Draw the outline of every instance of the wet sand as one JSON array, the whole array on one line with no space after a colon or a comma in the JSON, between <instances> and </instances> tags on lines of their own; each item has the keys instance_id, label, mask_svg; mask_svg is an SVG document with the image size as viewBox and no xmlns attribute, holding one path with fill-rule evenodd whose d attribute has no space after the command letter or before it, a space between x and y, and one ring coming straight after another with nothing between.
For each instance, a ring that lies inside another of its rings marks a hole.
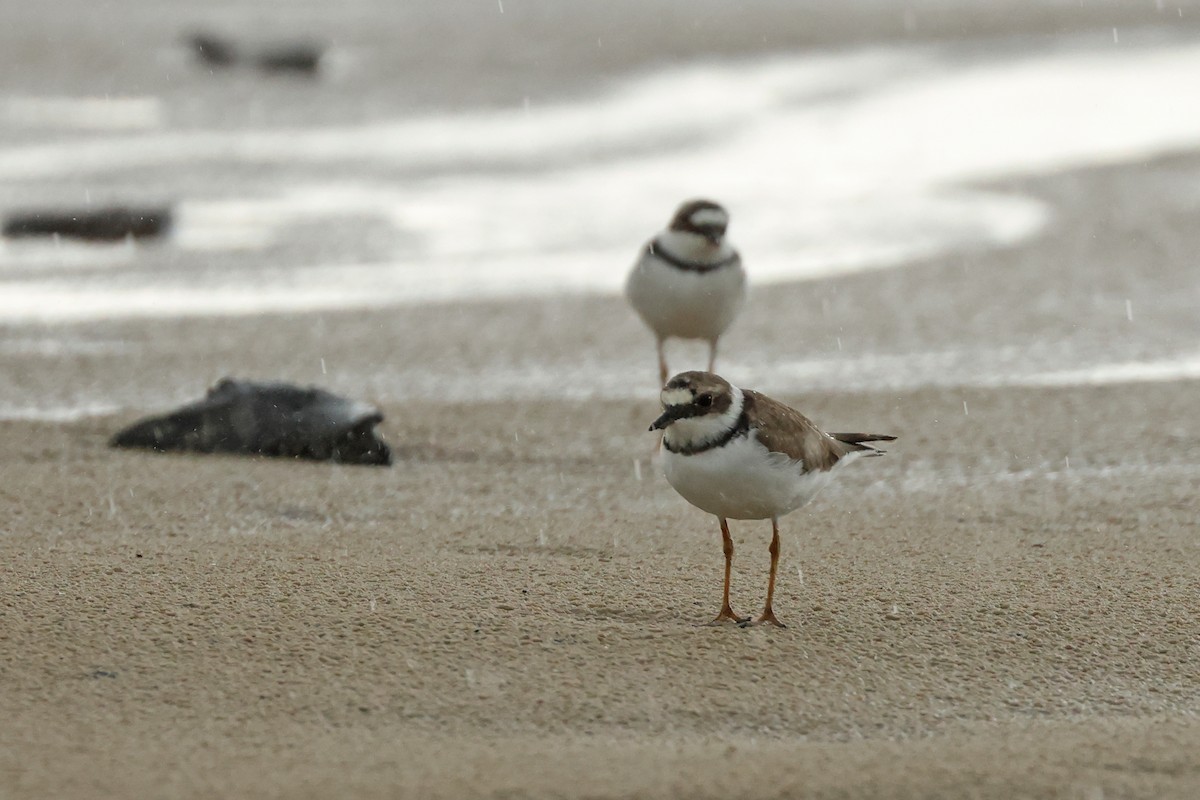
<instances>
[{"instance_id":1,"label":"wet sand","mask_svg":"<svg viewBox=\"0 0 1200 800\"><path fill-rule=\"evenodd\" d=\"M704 627L719 605L721 554L715 522L679 499L650 465L653 387L644 399L440 401L435 395L383 402L398 462L393 470L109 451L105 437L134 413L67 424L0 423L3 481L0 778L9 797L389 796L702 797L1191 797L1200 783L1197 567L1198 382L1058 388L957 388L788 395L823 426L898 433L888 457L856 464L810 506L787 518L777 607L787 630ZM1196 167L1186 158L1062 176L1024 186L1057 203L1060 224L1023 248L940 260L886 273L756 292L725 354L731 365L745 344L783 353L839 328L853 348L894 335L900 348L992 338L1021 345L1073 324L1104 345L1110 297L1152 289L1162 301L1134 295L1151 339L1194 336L1196 323L1180 316L1195 296L1189 216L1153 188ZM615 349L644 350L652 384L651 344L618 299L569 299L431 309L299 317L82 327L82 334L169 342L125 375L112 375L104 355L65 357L30 379L86 385L115 380L186 386L186 376L227 371L314 380L314 352L332 365L330 383L359 381L361 368L391 375L415 358L454 359L467 371L535 349L548 364ZM757 610L766 587L766 524L737 523L733 602L744 614ZM1118 199L1141 196L1139 213Z\"/></svg>"}]
</instances>

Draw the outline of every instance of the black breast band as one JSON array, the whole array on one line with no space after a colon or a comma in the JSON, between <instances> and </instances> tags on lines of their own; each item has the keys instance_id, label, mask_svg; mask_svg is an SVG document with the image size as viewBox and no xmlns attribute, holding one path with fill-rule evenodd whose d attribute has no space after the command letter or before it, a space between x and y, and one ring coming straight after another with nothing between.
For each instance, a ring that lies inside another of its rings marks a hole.
<instances>
[{"instance_id":1,"label":"black breast band","mask_svg":"<svg viewBox=\"0 0 1200 800\"><path fill-rule=\"evenodd\" d=\"M685 446L676 446L671 444L664 435L663 446L670 452L681 455L692 455L725 445L739 437L748 435L750 428L748 413L743 409L735 424L720 437L697 444Z\"/></svg>"},{"instance_id":2,"label":"black breast band","mask_svg":"<svg viewBox=\"0 0 1200 800\"><path fill-rule=\"evenodd\" d=\"M739 255L735 252L720 261L712 262L697 262L685 260L671 254L654 240L646 245L646 252L665 262L669 265L680 270L702 274L716 270L739 261Z\"/></svg>"}]
</instances>

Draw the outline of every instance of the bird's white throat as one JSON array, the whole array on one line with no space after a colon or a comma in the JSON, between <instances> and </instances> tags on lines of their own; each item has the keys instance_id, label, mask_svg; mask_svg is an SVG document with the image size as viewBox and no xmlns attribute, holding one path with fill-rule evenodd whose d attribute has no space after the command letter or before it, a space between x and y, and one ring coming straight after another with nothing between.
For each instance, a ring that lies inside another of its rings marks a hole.
<instances>
[{"instance_id":1,"label":"bird's white throat","mask_svg":"<svg viewBox=\"0 0 1200 800\"><path fill-rule=\"evenodd\" d=\"M701 447L722 437L736 425L741 415L744 404L744 394L736 387L732 387L732 396L729 408L721 414L710 414L678 420L668 426L664 434L665 443L674 449L689 449Z\"/></svg>"},{"instance_id":2,"label":"bird's white throat","mask_svg":"<svg viewBox=\"0 0 1200 800\"><path fill-rule=\"evenodd\" d=\"M680 260L696 263L707 263L716 262L730 257L734 251L730 244L723 239L716 247L706 238L693 232L668 229L659 234L655 241L655 247L663 250L670 256Z\"/></svg>"}]
</instances>

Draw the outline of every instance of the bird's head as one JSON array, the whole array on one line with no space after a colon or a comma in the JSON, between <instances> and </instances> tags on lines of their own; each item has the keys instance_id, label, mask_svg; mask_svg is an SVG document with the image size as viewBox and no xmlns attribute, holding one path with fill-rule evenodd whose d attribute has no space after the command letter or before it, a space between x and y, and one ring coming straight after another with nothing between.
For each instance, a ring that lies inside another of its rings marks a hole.
<instances>
[{"instance_id":1,"label":"bird's head","mask_svg":"<svg viewBox=\"0 0 1200 800\"><path fill-rule=\"evenodd\" d=\"M729 214L723 207L712 201L701 199L684 202L676 212L668 227L669 230L693 234L703 237L713 246L719 246L723 241L729 222Z\"/></svg>"},{"instance_id":2,"label":"bird's head","mask_svg":"<svg viewBox=\"0 0 1200 800\"><path fill-rule=\"evenodd\" d=\"M674 425L682 423L684 427L707 427L729 416L735 405L740 405L740 392L726 380L712 373L697 371L691 371L678 374L670 379L663 389L660 396L663 412L651 425L649 430L664 430ZM741 413L739 407L735 413Z\"/></svg>"}]
</instances>

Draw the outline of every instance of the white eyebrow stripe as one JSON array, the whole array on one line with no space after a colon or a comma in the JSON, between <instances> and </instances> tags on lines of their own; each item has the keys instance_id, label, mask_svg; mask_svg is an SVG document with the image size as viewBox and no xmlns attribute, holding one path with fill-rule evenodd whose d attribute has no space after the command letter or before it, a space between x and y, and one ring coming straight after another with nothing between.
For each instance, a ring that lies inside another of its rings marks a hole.
<instances>
[{"instance_id":1,"label":"white eyebrow stripe","mask_svg":"<svg viewBox=\"0 0 1200 800\"><path fill-rule=\"evenodd\" d=\"M705 208L692 213L689 218L693 225L698 227L709 226L724 226L728 224L728 214L724 211L720 209Z\"/></svg>"},{"instance_id":2,"label":"white eyebrow stripe","mask_svg":"<svg viewBox=\"0 0 1200 800\"><path fill-rule=\"evenodd\" d=\"M687 389L679 388L677 389L664 390L661 394L661 401L664 406L684 405L689 404L693 401L694 397L691 391Z\"/></svg>"}]
</instances>

